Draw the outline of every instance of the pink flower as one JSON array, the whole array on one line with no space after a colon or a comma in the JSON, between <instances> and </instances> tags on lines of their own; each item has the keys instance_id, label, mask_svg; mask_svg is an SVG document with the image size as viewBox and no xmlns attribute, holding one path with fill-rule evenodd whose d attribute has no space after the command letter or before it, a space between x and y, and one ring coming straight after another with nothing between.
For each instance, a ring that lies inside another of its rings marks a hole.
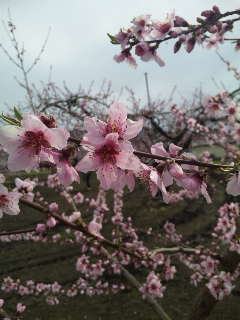
<instances>
[{"instance_id":1,"label":"pink flower","mask_svg":"<svg viewBox=\"0 0 240 320\"><path fill-rule=\"evenodd\" d=\"M18 303L16 307L16 311L19 313L21 313L25 311L26 307L26 306L21 303Z\"/></svg>"},{"instance_id":2,"label":"pink flower","mask_svg":"<svg viewBox=\"0 0 240 320\"><path fill-rule=\"evenodd\" d=\"M206 112L210 114L211 115L216 116L216 115L222 108L217 98L212 96L208 96L204 98L203 103L203 107L205 108Z\"/></svg>"},{"instance_id":3,"label":"pink flower","mask_svg":"<svg viewBox=\"0 0 240 320\"><path fill-rule=\"evenodd\" d=\"M26 192L24 193L32 192L35 186L36 186L36 182L34 181L28 180L30 179L21 180L21 179L17 177L16 179L15 177L15 182L16 188L18 191L19 192Z\"/></svg>"},{"instance_id":4,"label":"pink flower","mask_svg":"<svg viewBox=\"0 0 240 320\"><path fill-rule=\"evenodd\" d=\"M0 128L0 139L2 146L6 149L9 154L8 163L8 168L13 171L24 170L30 170L37 167L40 161L46 160L50 162L51 158L46 151L52 147L61 149L67 145L67 141L69 137L69 133L65 129L55 128L48 128L36 115L26 114L21 122L21 127L14 126L10 125L4 126Z\"/></svg>"},{"instance_id":5,"label":"pink flower","mask_svg":"<svg viewBox=\"0 0 240 320\"><path fill-rule=\"evenodd\" d=\"M135 53L140 57L142 61L147 62L151 60L153 60L158 63L158 65L162 67L163 66L165 65L164 61L157 55L157 50L155 46L151 46L147 43L146 42L142 42L138 44L137 44L135 48Z\"/></svg>"},{"instance_id":6,"label":"pink flower","mask_svg":"<svg viewBox=\"0 0 240 320\"><path fill-rule=\"evenodd\" d=\"M148 14L144 15L141 15L137 17L134 18L132 22L134 26L131 29L135 36L139 39L141 39L148 35L150 31L149 27L151 23L150 17L152 16Z\"/></svg>"},{"instance_id":7,"label":"pink flower","mask_svg":"<svg viewBox=\"0 0 240 320\"><path fill-rule=\"evenodd\" d=\"M137 66L136 60L134 58L131 54L129 50L130 49L126 49L122 51L119 55L115 55L114 58L114 60L118 63L122 63L120 62L126 61L129 65L130 66L134 68L138 67Z\"/></svg>"},{"instance_id":8,"label":"pink flower","mask_svg":"<svg viewBox=\"0 0 240 320\"><path fill-rule=\"evenodd\" d=\"M151 272L147 277L146 282L140 290L142 293L144 298L147 294L148 294L154 297L163 297L163 294L166 288L166 287L163 286L160 280L157 275L153 272Z\"/></svg>"},{"instance_id":9,"label":"pink flower","mask_svg":"<svg viewBox=\"0 0 240 320\"><path fill-rule=\"evenodd\" d=\"M202 177L196 172L194 173L188 174L184 174L181 178L177 180L177 184L194 193L201 193L205 198L207 202L208 203L212 203L212 201L207 191L207 186Z\"/></svg>"},{"instance_id":10,"label":"pink flower","mask_svg":"<svg viewBox=\"0 0 240 320\"><path fill-rule=\"evenodd\" d=\"M102 228L102 222L100 217L94 217L92 221L89 223L88 227L88 231L94 235L101 239L105 239L104 238L100 233L100 232Z\"/></svg>"},{"instance_id":11,"label":"pink flower","mask_svg":"<svg viewBox=\"0 0 240 320\"><path fill-rule=\"evenodd\" d=\"M47 220L46 225L50 228L54 228L56 226L57 222L55 218L53 217L49 217Z\"/></svg>"},{"instance_id":12,"label":"pink flower","mask_svg":"<svg viewBox=\"0 0 240 320\"><path fill-rule=\"evenodd\" d=\"M16 178L15 181L16 188L15 188L12 190L21 193L23 198L29 201L33 201L34 197L34 193L32 192L35 186L36 186L36 182L32 181L29 179L21 180L20 178Z\"/></svg>"},{"instance_id":13,"label":"pink flower","mask_svg":"<svg viewBox=\"0 0 240 320\"><path fill-rule=\"evenodd\" d=\"M173 180L171 176L167 170L166 169L160 170L161 169L157 170L156 169L151 171L150 176L151 181L156 185L157 185L161 192L162 193L163 201L167 203L169 202L168 191L167 193L166 187L170 186L173 182Z\"/></svg>"},{"instance_id":14,"label":"pink flower","mask_svg":"<svg viewBox=\"0 0 240 320\"><path fill-rule=\"evenodd\" d=\"M169 152L166 151L164 147L162 142L155 144L151 147L151 152L154 154L165 157L174 158L178 157L179 158L178 154L182 149L182 148L177 146L172 143L169 146ZM173 178L179 178L183 176L184 174L182 167L175 162L170 162L172 163L167 164L166 168L165 168ZM160 159L155 161L161 163Z\"/></svg>"},{"instance_id":15,"label":"pink flower","mask_svg":"<svg viewBox=\"0 0 240 320\"><path fill-rule=\"evenodd\" d=\"M206 285L210 291L213 296L218 300L221 300L226 296L230 295L235 286L232 285L232 281L230 273L227 273L223 271L222 271L217 275L213 276L210 280Z\"/></svg>"},{"instance_id":16,"label":"pink flower","mask_svg":"<svg viewBox=\"0 0 240 320\"><path fill-rule=\"evenodd\" d=\"M127 45L129 40L131 36L131 33L129 29L127 30L123 30L121 29L118 34L117 33L114 37L121 45L122 49L125 49L126 45Z\"/></svg>"},{"instance_id":17,"label":"pink flower","mask_svg":"<svg viewBox=\"0 0 240 320\"><path fill-rule=\"evenodd\" d=\"M167 203L169 202L169 197L166 188L167 187L173 184L173 177L176 181L184 176L184 172L181 166L175 162L164 163L164 162L160 160L155 161L160 163L160 164L156 169L152 171L150 177L155 184L159 187L161 191L163 196L163 200ZM156 143L158 144L154 144L151 148L151 152L154 154L164 157L171 158L175 158L177 157L179 152L182 148L172 144L169 145L169 152L166 151L163 145L163 143Z\"/></svg>"},{"instance_id":18,"label":"pink flower","mask_svg":"<svg viewBox=\"0 0 240 320\"><path fill-rule=\"evenodd\" d=\"M37 224L36 228L36 232L38 233L42 233L46 231L46 225L44 224Z\"/></svg>"},{"instance_id":19,"label":"pink flower","mask_svg":"<svg viewBox=\"0 0 240 320\"><path fill-rule=\"evenodd\" d=\"M84 195L80 192L78 192L74 197L74 201L77 203L83 203L84 201Z\"/></svg>"},{"instance_id":20,"label":"pink flower","mask_svg":"<svg viewBox=\"0 0 240 320\"><path fill-rule=\"evenodd\" d=\"M101 183L101 186L105 189L111 188L111 185L117 181L121 173L121 170L137 170L140 165L140 161L133 153L133 148L130 142L126 141L119 141L119 137L118 133L110 133L105 136L103 143L99 145L94 143L89 148L90 152L77 164L76 169L84 172L93 171L97 170L97 176Z\"/></svg>"},{"instance_id":21,"label":"pink flower","mask_svg":"<svg viewBox=\"0 0 240 320\"><path fill-rule=\"evenodd\" d=\"M150 192L153 197L157 194L158 190L158 186L155 180L151 176L152 171L156 170L154 168L143 163L142 162L138 171L137 169L136 176L138 177L145 183L146 183L148 187Z\"/></svg>"},{"instance_id":22,"label":"pink flower","mask_svg":"<svg viewBox=\"0 0 240 320\"><path fill-rule=\"evenodd\" d=\"M110 133L118 133L118 138L121 140L130 140L138 135L138 133L142 130L143 124L143 120L141 119L137 121L133 121L127 118L127 110L124 104L119 102L114 102L111 106L109 110L109 117L107 123L106 123L95 118L86 117L84 120L84 126L87 131L83 139L83 144L97 145L103 142L106 135Z\"/></svg>"},{"instance_id":23,"label":"pink flower","mask_svg":"<svg viewBox=\"0 0 240 320\"><path fill-rule=\"evenodd\" d=\"M4 212L9 215L15 215L19 214L20 211L18 203L21 196L21 194L17 192L8 192L7 188L0 184L0 219L3 215L3 211Z\"/></svg>"},{"instance_id":24,"label":"pink flower","mask_svg":"<svg viewBox=\"0 0 240 320\"><path fill-rule=\"evenodd\" d=\"M175 14L174 12L171 14L167 14L167 16L164 22L159 21L157 20L153 21L152 25L153 29L150 34L150 37L154 40L163 40L166 36L171 30L174 25Z\"/></svg>"},{"instance_id":25,"label":"pink flower","mask_svg":"<svg viewBox=\"0 0 240 320\"><path fill-rule=\"evenodd\" d=\"M79 183L80 182L80 178L75 168L71 165L70 160L71 155L72 151L71 148L66 148L59 151L51 151L50 153L52 156L57 167L57 172L60 184L63 184L64 186L68 186L72 184L75 181Z\"/></svg>"},{"instance_id":26,"label":"pink flower","mask_svg":"<svg viewBox=\"0 0 240 320\"><path fill-rule=\"evenodd\" d=\"M58 211L59 207L57 203L55 202L51 203L49 206L49 210L50 212L54 212Z\"/></svg>"}]
</instances>

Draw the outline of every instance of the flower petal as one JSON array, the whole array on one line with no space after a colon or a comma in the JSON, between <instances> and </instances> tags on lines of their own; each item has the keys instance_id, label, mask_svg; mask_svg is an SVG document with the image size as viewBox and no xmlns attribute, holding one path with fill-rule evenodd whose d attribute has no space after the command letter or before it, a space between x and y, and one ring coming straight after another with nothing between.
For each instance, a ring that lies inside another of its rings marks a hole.
<instances>
[{"instance_id":1,"label":"flower petal","mask_svg":"<svg viewBox=\"0 0 240 320\"><path fill-rule=\"evenodd\" d=\"M127 121L127 128L124 137L125 139L129 139L129 140L137 136L142 129L143 125L143 119L141 119L137 121L133 121L129 119Z\"/></svg>"}]
</instances>

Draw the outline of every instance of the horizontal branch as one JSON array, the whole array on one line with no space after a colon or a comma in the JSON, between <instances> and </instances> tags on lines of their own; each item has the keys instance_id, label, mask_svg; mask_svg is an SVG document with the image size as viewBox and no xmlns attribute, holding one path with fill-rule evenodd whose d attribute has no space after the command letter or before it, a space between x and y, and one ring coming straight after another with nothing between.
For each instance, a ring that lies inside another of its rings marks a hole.
<instances>
[{"instance_id":1,"label":"horizontal branch","mask_svg":"<svg viewBox=\"0 0 240 320\"><path fill-rule=\"evenodd\" d=\"M234 169L234 165L218 164L209 163L203 162L197 160L191 159L183 159L168 157L160 156L155 154L138 151L135 150L133 153L137 156L141 158L143 157L153 159L165 161L175 162L181 164L193 165L202 167L206 167L218 169L220 168L227 169ZM79 146L81 145L81 141L77 139L71 137L70 136L69 141L75 143Z\"/></svg>"},{"instance_id":2,"label":"horizontal branch","mask_svg":"<svg viewBox=\"0 0 240 320\"><path fill-rule=\"evenodd\" d=\"M17 230L2 232L0 233L0 237L2 236L6 236L20 234L28 233L36 231L36 228L30 228L26 229Z\"/></svg>"},{"instance_id":3,"label":"horizontal branch","mask_svg":"<svg viewBox=\"0 0 240 320\"><path fill-rule=\"evenodd\" d=\"M199 255L201 251L198 249L185 247L181 247L177 246L179 247L162 248L153 249L151 257L152 256L158 253L163 253L172 254L179 253L179 252L191 254L195 254Z\"/></svg>"},{"instance_id":4,"label":"horizontal branch","mask_svg":"<svg viewBox=\"0 0 240 320\"><path fill-rule=\"evenodd\" d=\"M181 164L194 165L203 167L216 168L234 169L234 167L233 165L215 164L211 163L207 163L199 161L193 159L187 160L189 159L179 159L170 157L166 157L139 151L134 151L134 154L139 157L144 157L152 159L167 161L175 162Z\"/></svg>"}]
</instances>

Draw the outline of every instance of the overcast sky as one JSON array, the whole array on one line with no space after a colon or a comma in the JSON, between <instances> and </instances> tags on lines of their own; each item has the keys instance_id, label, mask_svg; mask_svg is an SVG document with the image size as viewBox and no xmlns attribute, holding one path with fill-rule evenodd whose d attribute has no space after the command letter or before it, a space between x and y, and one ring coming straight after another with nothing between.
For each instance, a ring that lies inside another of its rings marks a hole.
<instances>
[{"instance_id":1,"label":"overcast sky","mask_svg":"<svg viewBox=\"0 0 240 320\"><path fill-rule=\"evenodd\" d=\"M165 43L161 46L159 53L167 65L162 69L154 62L147 63L139 62L138 69L133 69L124 63L118 64L113 61L113 55L119 52L119 47L111 45L106 35L107 33L116 34L121 27L127 27L134 16L150 13L156 19L163 19L165 15L175 9L176 14L185 17L188 21L193 23L202 10L210 9L213 4L218 5L222 11L231 10L239 8L239 0L196 0L192 1L168 0L123 0L119 1L109 0L94 0L90 1L74 0L0 0L0 19L7 21L8 9L10 9L13 20L17 27L17 36L20 43L24 42L29 61L35 57L45 38L50 26L51 34L45 51L39 63L31 75L30 80L37 85L48 79L50 65L53 67L52 79L60 86L64 79L73 91L80 84L87 88L92 80L95 80L95 89L99 87L103 79L111 80L115 91L119 92L121 87L127 86L133 89L141 97L145 99L144 71L149 74L152 99L157 96L167 97L175 85L177 85L177 96L189 96L195 88L202 87L206 93L214 93L218 91L212 79L213 76L218 82L222 81L230 91L238 86L219 59L214 50L203 49L199 47L190 54L181 51L177 55L172 54L173 42ZM8 61L7 57L0 53L0 68L1 72L0 83L0 110L4 102L14 104L24 100L24 93L14 80L15 75L19 76L15 67ZM221 54L239 67L239 53L234 52L233 46L226 44L220 50ZM12 52L4 29L0 25L0 41Z\"/></svg>"}]
</instances>

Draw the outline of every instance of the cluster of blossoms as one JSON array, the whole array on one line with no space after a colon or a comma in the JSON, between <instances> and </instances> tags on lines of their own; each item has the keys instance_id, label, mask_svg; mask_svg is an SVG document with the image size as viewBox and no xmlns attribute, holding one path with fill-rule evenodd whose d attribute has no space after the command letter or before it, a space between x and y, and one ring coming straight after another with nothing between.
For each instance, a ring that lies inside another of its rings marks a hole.
<instances>
[{"instance_id":1,"label":"cluster of blossoms","mask_svg":"<svg viewBox=\"0 0 240 320\"><path fill-rule=\"evenodd\" d=\"M28 170L37 169L41 161L47 161L56 165L60 182L66 185L71 184L74 180L79 181L79 177L75 169L70 164L71 149L67 148L67 143L70 136L69 132L67 130L60 128L56 128L55 120L47 116L38 116L30 114L25 114L22 119L20 125L12 125L2 126L0 129L0 141L2 146L9 154L8 163L8 167L10 171Z\"/></svg>"},{"instance_id":2,"label":"cluster of blossoms","mask_svg":"<svg viewBox=\"0 0 240 320\"><path fill-rule=\"evenodd\" d=\"M155 158L155 164L148 165L140 161L141 153L135 151L130 141L138 135L143 126L143 120L133 121L128 119L126 107L122 103L116 102L110 107L107 123L95 118L85 117L84 125L87 132L84 136L81 144L88 153L78 163L75 169L71 164L71 156L75 151L77 147L67 144L71 135L64 129L57 128L54 120L49 123L49 117L25 114L19 126L8 125L0 128L1 143L9 154L8 165L9 170L30 170L37 167L41 161L47 161L55 165L57 170L57 175L50 176L48 182L49 186L57 184L68 186L75 181L79 182L80 178L76 170L84 172L96 171L101 187L106 190L111 189L118 191L127 186L131 192L135 186L135 177L138 177L149 186L150 192L154 197L160 189L164 202L169 202L170 197L167 188L175 182L177 186L196 194L203 194L207 202L211 202L204 179L204 174L200 171L198 166L189 164L179 164L178 161L197 161L197 157L190 153L182 152L182 148L172 143L168 146L170 151L166 151L162 142L154 144L151 148L152 153L145 156ZM28 181L22 181L18 178L16 182L16 190L25 194L25 198L33 199L32 191L35 184ZM227 192L234 195L239 194L240 190L238 179L235 174L228 183Z\"/></svg>"},{"instance_id":3,"label":"cluster of blossoms","mask_svg":"<svg viewBox=\"0 0 240 320\"><path fill-rule=\"evenodd\" d=\"M132 190L134 187L134 178L130 171L136 171L140 166L140 161L133 153L134 150L129 140L137 136L137 134L141 131L143 124L142 120L137 121L135 122L127 119L127 112L125 106L120 103L114 103L109 110L109 117L107 123L101 121L94 118L85 117L84 125L87 132L83 139L82 144L85 149L90 152L77 164L76 169L84 172L93 171L97 171L97 176L101 183L101 186L105 189L122 189L126 184Z\"/></svg>"},{"instance_id":4,"label":"cluster of blossoms","mask_svg":"<svg viewBox=\"0 0 240 320\"><path fill-rule=\"evenodd\" d=\"M168 14L164 20L156 20L151 18L151 15L147 14L136 17L132 20L132 25L128 28L119 30L119 33L113 36L109 35L112 43L121 45L121 53L114 56L115 61L120 62L125 61L135 68L137 65L136 61L131 52L135 46L135 55L139 57L142 61L146 62L153 60L161 66L165 65L164 61L158 56L157 51L161 42L171 39L177 39L174 46L174 53L178 52L183 45L188 53L189 53L193 50L196 44L200 44L208 48L218 48L218 45L223 43L225 39L225 34L233 29L233 23L237 20L232 19L220 21L221 19L230 15L240 15L240 9L236 10L227 15L221 13L217 6L213 6L211 10L206 10L201 13L201 18L197 18L198 25L191 25L183 18L175 15L175 13ZM236 50L239 50L240 44L240 40L233 40L236 44Z\"/></svg>"},{"instance_id":5,"label":"cluster of blossoms","mask_svg":"<svg viewBox=\"0 0 240 320\"><path fill-rule=\"evenodd\" d=\"M163 286L158 276L153 272L151 272L147 277L146 282L140 290L142 293L144 298L145 296L145 294L150 294L151 296L160 298L163 297L163 293L166 288L166 287Z\"/></svg>"}]
</instances>

